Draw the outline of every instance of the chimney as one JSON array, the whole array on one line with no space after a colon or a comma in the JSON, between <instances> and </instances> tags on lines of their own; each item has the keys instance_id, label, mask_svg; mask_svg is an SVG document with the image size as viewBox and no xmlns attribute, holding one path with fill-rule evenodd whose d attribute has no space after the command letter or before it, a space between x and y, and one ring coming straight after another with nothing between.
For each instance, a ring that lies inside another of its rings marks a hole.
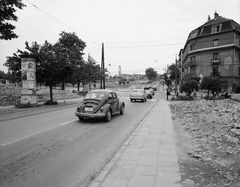
<instances>
[{"instance_id":1,"label":"chimney","mask_svg":"<svg viewBox=\"0 0 240 187\"><path fill-rule=\"evenodd\" d=\"M214 17L215 20L219 15L215 10Z\"/></svg>"},{"instance_id":2,"label":"chimney","mask_svg":"<svg viewBox=\"0 0 240 187\"><path fill-rule=\"evenodd\" d=\"M208 21L212 20L211 19L210 15L208 15Z\"/></svg>"}]
</instances>

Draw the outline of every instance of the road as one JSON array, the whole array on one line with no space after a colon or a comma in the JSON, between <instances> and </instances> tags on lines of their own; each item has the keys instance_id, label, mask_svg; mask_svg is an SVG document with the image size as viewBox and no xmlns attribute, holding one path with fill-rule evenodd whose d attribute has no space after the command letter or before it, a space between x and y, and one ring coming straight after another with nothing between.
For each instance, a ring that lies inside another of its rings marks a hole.
<instances>
[{"instance_id":1,"label":"road","mask_svg":"<svg viewBox=\"0 0 240 187\"><path fill-rule=\"evenodd\" d=\"M95 120L91 120L79 121L74 114L77 104L73 104L60 107L50 107L28 110L23 113L17 113L10 115L6 115L0 121L0 186L6 187L25 186L43 187L50 186L56 187L77 186L88 186L89 182L93 179L110 160L133 131L144 118L157 101L161 98L165 98L165 96L159 93L155 94L154 98L144 103L140 102L131 103L129 100L129 92L117 92L119 98L125 102L126 106L124 115L117 115L113 117L111 121L107 123L103 121Z\"/></svg>"}]
</instances>

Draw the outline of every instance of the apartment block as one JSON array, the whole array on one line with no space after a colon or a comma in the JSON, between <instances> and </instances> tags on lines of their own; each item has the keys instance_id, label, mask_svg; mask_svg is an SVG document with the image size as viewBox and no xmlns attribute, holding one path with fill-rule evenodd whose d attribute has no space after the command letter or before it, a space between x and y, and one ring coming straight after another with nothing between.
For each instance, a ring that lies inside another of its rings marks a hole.
<instances>
[{"instance_id":1,"label":"apartment block","mask_svg":"<svg viewBox=\"0 0 240 187\"><path fill-rule=\"evenodd\" d=\"M232 91L234 91L235 87L240 84L240 61L239 63L240 55L240 25L232 19L228 19L220 16L215 12L213 20L209 16L207 22L198 28L191 31L185 44L183 49L181 49L179 53L179 57L177 62L180 69L181 75L181 79L183 82L187 80L192 79L200 80L200 77L205 76L215 76L220 78L222 88L227 88Z\"/></svg>"}]
</instances>

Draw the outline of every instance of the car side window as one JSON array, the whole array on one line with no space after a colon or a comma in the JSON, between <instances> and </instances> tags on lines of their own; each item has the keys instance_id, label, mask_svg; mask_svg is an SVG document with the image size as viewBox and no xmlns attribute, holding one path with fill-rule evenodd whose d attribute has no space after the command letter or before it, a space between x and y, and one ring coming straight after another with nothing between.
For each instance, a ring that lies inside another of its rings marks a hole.
<instances>
[{"instance_id":1,"label":"car side window","mask_svg":"<svg viewBox=\"0 0 240 187\"><path fill-rule=\"evenodd\" d=\"M115 92L111 93L113 94L113 98L116 99L117 97L116 93Z\"/></svg>"},{"instance_id":2,"label":"car side window","mask_svg":"<svg viewBox=\"0 0 240 187\"><path fill-rule=\"evenodd\" d=\"M110 100L114 99L113 98L113 96L111 92L110 95L109 93L107 99Z\"/></svg>"}]
</instances>

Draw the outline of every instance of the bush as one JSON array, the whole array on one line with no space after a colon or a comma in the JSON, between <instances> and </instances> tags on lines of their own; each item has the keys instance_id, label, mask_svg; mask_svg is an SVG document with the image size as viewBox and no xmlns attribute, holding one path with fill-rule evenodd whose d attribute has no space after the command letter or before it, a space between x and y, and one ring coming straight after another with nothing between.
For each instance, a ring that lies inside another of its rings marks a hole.
<instances>
[{"instance_id":1,"label":"bush","mask_svg":"<svg viewBox=\"0 0 240 187\"><path fill-rule=\"evenodd\" d=\"M240 86L237 86L235 92L236 93L240 93Z\"/></svg>"},{"instance_id":2,"label":"bush","mask_svg":"<svg viewBox=\"0 0 240 187\"><path fill-rule=\"evenodd\" d=\"M180 101L188 101L193 100L195 99L191 96L184 96L180 95L180 96L175 97L177 98L173 97L172 96L171 100Z\"/></svg>"},{"instance_id":3,"label":"bush","mask_svg":"<svg viewBox=\"0 0 240 187\"><path fill-rule=\"evenodd\" d=\"M209 92L211 91L213 93L217 92L217 93L221 91L221 83L219 78L217 77L203 77L202 81L201 82L201 89L205 89L208 90L208 98L209 96Z\"/></svg>"},{"instance_id":4,"label":"bush","mask_svg":"<svg viewBox=\"0 0 240 187\"><path fill-rule=\"evenodd\" d=\"M56 101L50 102L52 101L48 100L43 104L46 105L57 105L59 103Z\"/></svg>"},{"instance_id":5,"label":"bush","mask_svg":"<svg viewBox=\"0 0 240 187\"><path fill-rule=\"evenodd\" d=\"M79 95L84 96L89 92L87 91L80 91L76 93Z\"/></svg>"},{"instance_id":6,"label":"bush","mask_svg":"<svg viewBox=\"0 0 240 187\"><path fill-rule=\"evenodd\" d=\"M15 106L17 108L28 108L35 107L39 107L39 105L37 104L32 104L29 102L25 104L21 104L19 101Z\"/></svg>"},{"instance_id":7,"label":"bush","mask_svg":"<svg viewBox=\"0 0 240 187\"><path fill-rule=\"evenodd\" d=\"M191 93L195 90L199 91L198 90L198 81L194 80L188 80L188 81L181 85L180 90L181 93L184 92L190 97Z\"/></svg>"}]
</instances>

